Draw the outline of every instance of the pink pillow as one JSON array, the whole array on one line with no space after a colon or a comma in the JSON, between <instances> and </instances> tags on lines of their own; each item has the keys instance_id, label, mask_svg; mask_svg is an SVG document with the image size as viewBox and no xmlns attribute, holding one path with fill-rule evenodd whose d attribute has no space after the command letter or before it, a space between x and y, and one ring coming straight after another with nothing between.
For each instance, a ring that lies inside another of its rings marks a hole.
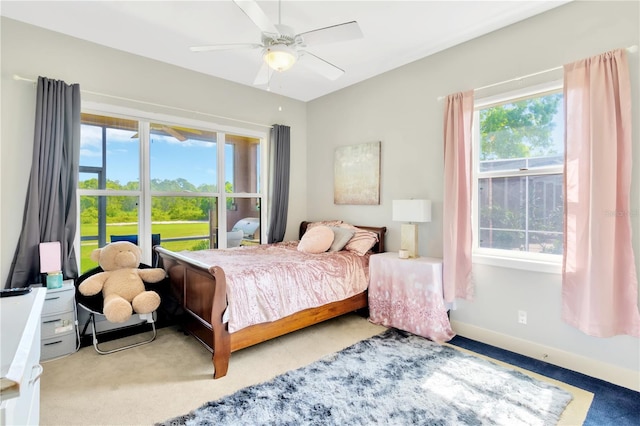
<instances>
[{"instance_id":1,"label":"pink pillow","mask_svg":"<svg viewBox=\"0 0 640 426\"><path fill-rule=\"evenodd\" d=\"M354 234L345 247L346 250L357 254L363 257L378 241L378 237L376 233L355 227L356 226L344 223L339 226L341 227L353 230Z\"/></svg>"},{"instance_id":2,"label":"pink pillow","mask_svg":"<svg viewBox=\"0 0 640 426\"><path fill-rule=\"evenodd\" d=\"M327 226L315 226L310 229L308 228L298 244L297 250L302 252L316 254L325 252L329 249L334 239L334 232Z\"/></svg>"}]
</instances>

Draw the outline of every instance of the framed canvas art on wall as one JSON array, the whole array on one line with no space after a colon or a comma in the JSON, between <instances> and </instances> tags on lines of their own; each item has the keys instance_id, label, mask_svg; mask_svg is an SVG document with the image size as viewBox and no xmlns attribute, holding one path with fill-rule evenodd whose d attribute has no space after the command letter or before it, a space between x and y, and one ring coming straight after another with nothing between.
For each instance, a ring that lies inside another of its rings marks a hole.
<instances>
[{"instance_id":1,"label":"framed canvas art on wall","mask_svg":"<svg viewBox=\"0 0 640 426\"><path fill-rule=\"evenodd\" d=\"M380 162L381 142L377 142L360 144L341 147L336 148L334 162L334 204L371 205L376 205L380 203Z\"/></svg>"}]
</instances>

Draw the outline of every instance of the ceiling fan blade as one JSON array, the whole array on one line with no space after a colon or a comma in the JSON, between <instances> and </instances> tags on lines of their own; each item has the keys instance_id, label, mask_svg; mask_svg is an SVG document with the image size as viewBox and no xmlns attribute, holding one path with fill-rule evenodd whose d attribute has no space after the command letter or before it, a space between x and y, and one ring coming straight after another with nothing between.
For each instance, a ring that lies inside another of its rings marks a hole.
<instances>
[{"instance_id":1,"label":"ceiling fan blade","mask_svg":"<svg viewBox=\"0 0 640 426\"><path fill-rule=\"evenodd\" d=\"M304 44L308 46L352 40L362 38L363 34L357 22L355 21L345 23L318 29L302 33L297 35L302 37Z\"/></svg>"},{"instance_id":2,"label":"ceiling fan blade","mask_svg":"<svg viewBox=\"0 0 640 426\"><path fill-rule=\"evenodd\" d=\"M270 78L272 74L271 70L266 63L266 62L263 61L260 69L256 75L256 77L253 84L256 85L265 85L269 83Z\"/></svg>"},{"instance_id":3,"label":"ceiling fan blade","mask_svg":"<svg viewBox=\"0 0 640 426\"><path fill-rule=\"evenodd\" d=\"M163 132L170 136L172 136L178 140L182 142L186 141L188 138L181 133L179 129L183 129L197 134L203 134L200 131L192 129L188 129L181 127L171 127L166 125L158 124L153 124L153 122L150 126L151 133ZM140 137L137 132L130 137L133 139Z\"/></svg>"},{"instance_id":4,"label":"ceiling fan blade","mask_svg":"<svg viewBox=\"0 0 640 426\"><path fill-rule=\"evenodd\" d=\"M163 126L165 125L161 126L161 130L162 130L171 136L182 142L186 141L188 139L184 135L175 129L169 126Z\"/></svg>"},{"instance_id":5,"label":"ceiling fan blade","mask_svg":"<svg viewBox=\"0 0 640 426\"><path fill-rule=\"evenodd\" d=\"M260 44L252 43L232 43L228 44L220 44L200 46L194 46L190 47L190 51L197 52L210 51L223 50L246 49L260 48L264 47Z\"/></svg>"},{"instance_id":6,"label":"ceiling fan blade","mask_svg":"<svg viewBox=\"0 0 640 426\"><path fill-rule=\"evenodd\" d=\"M186 132L198 135L202 135L203 133L203 131L196 129L178 126L172 126L172 128L183 133Z\"/></svg>"},{"instance_id":7,"label":"ceiling fan blade","mask_svg":"<svg viewBox=\"0 0 640 426\"><path fill-rule=\"evenodd\" d=\"M300 51L299 63L304 66L330 80L335 80L344 74L345 71L321 58L306 51Z\"/></svg>"},{"instance_id":8,"label":"ceiling fan blade","mask_svg":"<svg viewBox=\"0 0 640 426\"><path fill-rule=\"evenodd\" d=\"M254 0L234 0L234 2L249 18L262 32L277 34L279 33L277 28L275 26L260 7Z\"/></svg>"}]
</instances>

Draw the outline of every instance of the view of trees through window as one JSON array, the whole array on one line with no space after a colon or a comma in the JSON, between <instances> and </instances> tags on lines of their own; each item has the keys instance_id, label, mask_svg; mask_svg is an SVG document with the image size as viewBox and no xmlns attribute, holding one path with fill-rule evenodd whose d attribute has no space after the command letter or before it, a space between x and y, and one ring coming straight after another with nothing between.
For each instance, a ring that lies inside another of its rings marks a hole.
<instances>
[{"instance_id":1,"label":"view of trees through window","mask_svg":"<svg viewBox=\"0 0 640 426\"><path fill-rule=\"evenodd\" d=\"M478 209L478 247L555 254L561 254L563 239L563 194L564 124L561 93L548 93L529 98L512 101L477 109L477 118L479 125L479 162L477 167Z\"/></svg>"},{"instance_id":2,"label":"view of trees through window","mask_svg":"<svg viewBox=\"0 0 640 426\"><path fill-rule=\"evenodd\" d=\"M130 236L136 240L144 232L140 220L148 221L154 238L159 238L163 246L172 250L194 250L220 247L220 232L228 232L239 218L249 217L260 218L260 139L237 135L226 135L223 151L218 148L219 133L193 128L141 122L129 119L82 113L81 148L78 189L80 198L81 271L85 271L97 265L89 259L91 251L123 236ZM225 214L227 229L219 229L220 214ZM148 165L148 176L145 180L142 175L145 161ZM220 189L218 183L220 176L224 176L224 185ZM147 143L142 142L139 134L147 134ZM218 200L224 200L224 209L219 210ZM256 240L255 235L246 236L253 244Z\"/></svg>"}]
</instances>

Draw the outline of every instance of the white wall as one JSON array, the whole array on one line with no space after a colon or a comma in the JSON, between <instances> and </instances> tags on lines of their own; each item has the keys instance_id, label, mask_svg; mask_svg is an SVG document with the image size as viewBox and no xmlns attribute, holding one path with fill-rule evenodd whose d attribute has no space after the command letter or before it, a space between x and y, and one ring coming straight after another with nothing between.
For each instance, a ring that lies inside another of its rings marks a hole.
<instances>
[{"instance_id":1,"label":"white wall","mask_svg":"<svg viewBox=\"0 0 640 426\"><path fill-rule=\"evenodd\" d=\"M311 102L308 106L308 210L313 219L340 218L357 224L389 226L387 249L393 252L399 248L399 224L391 221L391 203L393 199L423 197L433 200L432 222L420 225L420 254L441 257L442 248L443 152L443 104L438 97L459 91L467 90L552 68L613 49L639 44L639 2L575 2L416 62ZM460 334L538 358L548 355L545 360L640 390L640 339L624 336L606 339L589 337L563 323L560 316L561 275L475 265L476 300L472 302L461 302L451 316L454 327ZM381 189L381 204L377 206L334 206L332 171L335 147L382 140ZM633 82L634 132L634 185L632 191L632 211L637 213L640 202L640 172L638 57L637 53L629 55ZM640 214L633 214L634 250L640 258ZM528 326L517 324L518 309L528 310ZM536 82L563 77L560 70L537 78ZM489 95L489 91L477 92L478 97Z\"/></svg>"},{"instance_id":2,"label":"white wall","mask_svg":"<svg viewBox=\"0 0 640 426\"><path fill-rule=\"evenodd\" d=\"M298 101L101 46L8 19L1 18L1 121L0 168L2 175L0 190L1 202L0 229L0 286L5 283L19 236L31 163L35 106L35 88L33 84L13 80L14 74L35 80L39 76L80 84L83 101L99 102L152 112L184 117L265 132L265 127L258 127L236 122L92 95L86 91L116 96L212 114L265 125L282 124L291 126L291 201L288 216L287 239L296 239L300 221L306 219L306 163L307 153L306 104Z\"/></svg>"}]
</instances>

